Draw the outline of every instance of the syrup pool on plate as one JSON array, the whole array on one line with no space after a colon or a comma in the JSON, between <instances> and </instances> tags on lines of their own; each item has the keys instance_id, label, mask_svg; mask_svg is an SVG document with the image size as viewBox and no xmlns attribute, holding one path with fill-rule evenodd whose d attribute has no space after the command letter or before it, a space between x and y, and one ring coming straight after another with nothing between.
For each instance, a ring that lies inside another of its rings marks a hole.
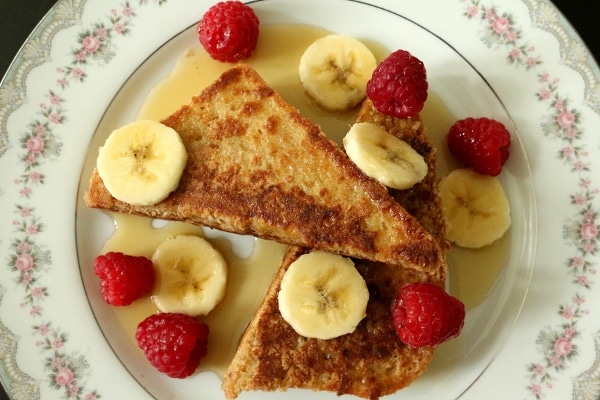
<instances>
[{"instance_id":1,"label":"syrup pool on plate","mask_svg":"<svg viewBox=\"0 0 600 400\"><path fill-rule=\"evenodd\" d=\"M492 289L509 258L511 242L510 228L495 244L478 249L470 249L452 246L447 255L447 261L449 269L449 289L451 293L462 301L467 309L471 309L483 301ZM445 142L445 136L452 124L457 121L438 96L430 92L421 115L433 144L437 151L437 171L438 179L448 174L451 170L461 167L450 153Z\"/></svg>"},{"instance_id":2,"label":"syrup pool on plate","mask_svg":"<svg viewBox=\"0 0 600 400\"><path fill-rule=\"evenodd\" d=\"M225 299L207 316L202 318L210 327L208 356L202 361L200 370L211 370L222 376L234 354L244 329L258 307L287 247L268 241L256 239L250 255L238 255L226 238L211 236L206 238L221 251L228 262L229 274ZM305 49L317 38L331 33L323 29L304 25L269 25L261 27L261 34L256 52L247 62L285 99L299 109L301 114L320 125L328 136L339 143L354 120L354 111L343 113L330 113L322 110L312 102L304 92L297 71L300 58ZM232 65L216 62L209 57L199 44L191 44L189 49L181 55L171 74L155 87L144 103L138 115L138 119L162 119L187 103ZM477 251L452 247L448 254L450 292L461 299L469 309L483 301L494 285L508 257L510 242L508 234L496 244ZM153 221L147 218L118 214L111 214L115 222L116 232L104 247L103 252L118 251L150 257L158 244L167 238L182 233L206 236L202 228L183 223ZM438 152L438 177L444 176L450 169L456 167L443 142L445 134L456 119L435 94L430 93L421 117ZM157 310L148 296L126 307L114 307L114 312L126 335L135 347L135 330L138 323ZM390 51L374 43L366 42L380 62Z\"/></svg>"},{"instance_id":3,"label":"syrup pool on plate","mask_svg":"<svg viewBox=\"0 0 600 400\"><path fill-rule=\"evenodd\" d=\"M239 340L248 322L254 314L263 298L256 293L264 293L285 252L286 246L256 238L252 254L248 256L238 255L231 247L227 239L206 238L219 250L226 260L229 268L226 296L202 321L207 323L210 329L208 355L202 360L201 370L210 370L222 377L234 354ZM121 251L129 254L140 255L151 258L154 250L162 241L180 234L191 234L205 237L204 231L201 227L179 222L157 222L148 218L125 214L111 213L115 221L116 231L106 244L102 252ZM134 343L137 324L151 314L159 312L148 295L126 307L114 308L117 319L123 328L127 337Z\"/></svg>"}]
</instances>

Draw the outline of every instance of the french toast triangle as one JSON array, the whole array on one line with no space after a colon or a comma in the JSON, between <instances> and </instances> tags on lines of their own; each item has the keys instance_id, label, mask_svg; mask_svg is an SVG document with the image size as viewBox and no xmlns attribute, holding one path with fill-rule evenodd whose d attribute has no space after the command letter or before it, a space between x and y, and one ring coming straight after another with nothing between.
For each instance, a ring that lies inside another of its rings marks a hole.
<instances>
[{"instance_id":1,"label":"french toast triangle","mask_svg":"<svg viewBox=\"0 0 600 400\"><path fill-rule=\"evenodd\" d=\"M169 220L184 221L240 234L248 234L306 248L320 249L353 257L404 266L414 270L434 273L443 256L438 243L405 209L392 199L385 187L363 174L336 144L327 139L319 127L300 115L298 110L283 100L250 66L241 64L225 72L197 97L161 122L179 133L189 155L178 187L164 200L154 206L136 206L117 200L108 191L95 169L83 199L90 207Z\"/></svg>"},{"instance_id":2,"label":"french toast triangle","mask_svg":"<svg viewBox=\"0 0 600 400\"><path fill-rule=\"evenodd\" d=\"M355 266L366 282L370 294L366 316L352 333L326 340L307 338L297 334L283 318L278 307L278 294L283 276L292 262L310 249L290 247L270 286L264 299L242 338L237 351L225 375L222 387L228 399L234 399L243 391L256 390L273 391L297 388L334 392L339 395L350 394L368 399L375 399L395 392L409 385L425 371L434 355L433 347L412 348L400 342L394 329L391 312L391 304L404 283L421 281L444 286L447 267L444 262L437 264L435 273L424 273L375 262L355 259ZM410 143L425 159L428 165L428 173L424 180L409 190L391 192L395 199L411 211L439 242L444 255L449 246L445 238L446 228L438 195L436 172L436 154L419 117L401 120L378 113L367 99L358 113L357 121L374 123Z\"/></svg>"}]
</instances>

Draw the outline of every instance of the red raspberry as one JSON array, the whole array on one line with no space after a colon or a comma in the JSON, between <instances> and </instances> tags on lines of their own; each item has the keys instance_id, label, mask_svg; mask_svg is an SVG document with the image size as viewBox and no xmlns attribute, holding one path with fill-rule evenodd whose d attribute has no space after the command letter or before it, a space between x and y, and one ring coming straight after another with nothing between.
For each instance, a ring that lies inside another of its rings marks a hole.
<instances>
[{"instance_id":1,"label":"red raspberry","mask_svg":"<svg viewBox=\"0 0 600 400\"><path fill-rule=\"evenodd\" d=\"M94 273L100 279L101 293L104 300L109 304L116 306L125 306L130 304L137 299L151 290L154 284L155 274L152 261L145 257L128 255L118 252L110 252L96 257L94 264Z\"/></svg>"},{"instance_id":2,"label":"red raspberry","mask_svg":"<svg viewBox=\"0 0 600 400\"><path fill-rule=\"evenodd\" d=\"M395 328L401 341L412 347L435 346L458 335L463 327L465 316L464 304L456 298L450 295L436 285L423 283L411 283L403 286L394 303L392 313Z\"/></svg>"},{"instance_id":3,"label":"red raspberry","mask_svg":"<svg viewBox=\"0 0 600 400\"><path fill-rule=\"evenodd\" d=\"M389 55L384 61L377 66L366 86L366 92L368 97L379 112L399 118L407 118L417 115L422 109L427 98L428 84L424 65L420 60L404 50L397 50Z\"/></svg>"},{"instance_id":4,"label":"red raspberry","mask_svg":"<svg viewBox=\"0 0 600 400\"><path fill-rule=\"evenodd\" d=\"M199 365L201 360L207 353L207 349L209 329L207 325L199 321L190 315L177 313L158 313L148 317L138 325L136 333L136 341L151 364L159 371L164 373L173 378L184 378L193 374Z\"/></svg>"},{"instance_id":5,"label":"red raspberry","mask_svg":"<svg viewBox=\"0 0 600 400\"><path fill-rule=\"evenodd\" d=\"M479 173L487 175L496 176L501 172L502 168L509 156L510 134L503 124L495 120L487 118L467 118L457 121L450 129L447 138L447 142L451 153L467 166L472 168Z\"/></svg>"},{"instance_id":6,"label":"red raspberry","mask_svg":"<svg viewBox=\"0 0 600 400\"><path fill-rule=\"evenodd\" d=\"M214 5L206 12L197 27L200 42L211 57L216 60L223 62L235 62L250 57L257 45L259 33L259 21L252 8L239 1L224 1Z\"/></svg>"}]
</instances>

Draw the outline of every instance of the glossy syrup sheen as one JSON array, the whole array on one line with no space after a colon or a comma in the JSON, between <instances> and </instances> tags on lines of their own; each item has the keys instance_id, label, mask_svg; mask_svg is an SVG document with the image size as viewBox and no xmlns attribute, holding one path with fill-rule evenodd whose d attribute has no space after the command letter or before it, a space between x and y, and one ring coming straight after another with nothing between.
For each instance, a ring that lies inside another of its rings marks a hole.
<instances>
[{"instance_id":1,"label":"glossy syrup sheen","mask_svg":"<svg viewBox=\"0 0 600 400\"><path fill-rule=\"evenodd\" d=\"M284 254L286 246L255 238L254 249L249 257L240 256L233 251L228 240L222 239L207 238L223 255L228 265L228 278L225 298L206 316L199 319L208 324L210 330L208 354L202 361L201 369L214 371L222 377L233 356L245 327L254 314ZM155 248L163 241L179 234L191 234L204 237L203 228L184 223L169 222L157 227L151 219L133 215L112 213L116 226L116 232L105 245L103 252L114 251L122 251L128 254L139 255L151 258ZM135 333L138 323L151 314L159 312L148 295L126 307L114 308L115 314L127 337L135 344Z\"/></svg>"},{"instance_id":2,"label":"glossy syrup sheen","mask_svg":"<svg viewBox=\"0 0 600 400\"><path fill-rule=\"evenodd\" d=\"M207 239L222 252L229 266L227 290L224 300L207 316L200 319L210 326L208 356L202 361L200 370L211 370L222 376L232 358L246 326L258 307L287 246L255 238L253 251L247 258L237 255L228 239ZM299 60L306 47L319 37L331 33L320 28L303 25L274 25L262 27L257 52L247 61L285 99L299 109L302 114L321 126L328 136L339 143L353 121L356 112L330 113L322 110L313 103L304 92L297 71ZM199 45L191 48L181 55L172 73L152 91L140 111L138 119L162 119L190 101L191 97L197 95L231 65L213 61ZM506 235L498 244L476 251L452 247L448 255L450 291L464 302L468 309L482 302L493 287L508 257L510 238ZM167 238L180 234L204 235L202 228L182 223L170 222L159 225L146 218L112 213L116 226L116 233L106 244L103 251L118 251L150 257L158 244ZM443 176L455 166L443 142L443 137L455 119L438 97L431 93L421 115L439 154L439 176ZM157 310L148 296L126 307L113 309L125 333L135 347L135 331L138 323ZM373 43L366 42L380 62L388 51Z\"/></svg>"}]
</instances>

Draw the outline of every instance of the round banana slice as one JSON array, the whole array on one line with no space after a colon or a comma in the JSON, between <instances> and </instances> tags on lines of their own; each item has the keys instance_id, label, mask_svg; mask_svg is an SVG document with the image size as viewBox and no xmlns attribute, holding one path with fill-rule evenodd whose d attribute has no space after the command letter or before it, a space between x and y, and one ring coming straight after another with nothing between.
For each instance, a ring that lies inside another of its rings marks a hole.
<instances>
[{"instance_id":1,"label":"round banana slice","mask_svg":"<svg viewBox=\"0 0 600 400\"><path fill-rule=\"evenodd\" d=\"M470 169L458 169L453 171L441 180L439 187L443 213L448 224L447 239L459 246L469 248L479 248L493 243L502 237L509 228L511 223L510 208L509 202L499 180L495 177L480 174Z\"/></svg>"},{"instance_id":2,"label":"round banana slice","mask_svg":"<svg viewBox=\"0 0 600 400\"><path fill-rule=\"evenodd\" d=\"M160 311L165 312L183 313L197 316L206 315L223 299L226 290L227 274L227 265L221 254L206 240L198 236L181 234L166 240L157 247L153 255L152 260L157 271L157 283L151 299Z\"/></svg>"},{"instance_id":3,"label":"round banana slice","mask_svg":"<svg viewBox=\"0 0 600 400\"><path fill-rule=\"evenodd\" d=\"M372 74L377 64L375 57L371 51L360 41L352 37L337 35L329 35L316 40L306 49L301 58L299 66L299 76L305 90L315 101L319 105L328 111L342 111L352 108L366 97L366 85Z\"/></svg>"},{"instance_id":4,"label":"round banana slice","mask_svg":"<svg viewBox=\"0 0 600 400\"><path fill-rule=\"evenodd\" d=\"M423 157L407 143L378 126L367 122L353 124L343 140L345 150L350 159L368 176L391 188L398 189L406 189L423 180L428 171L428 167Z\"/></svg>"},{"instance_id":5,"label":"round banana slice","mask_svg":"<svg viewBox=\"0 0 600 400\"><path fill-rule=\"evenodd\" d=\"M117 199L130 204L145 206L153 205L165 199L172 191L176 189L187 161L187 152L178 133L174 130L156 121L146 120L141 120L126 125L113 131L99 151L97 162L98 173L110 194Z\"/></svg>"},{"instance_id":6,"label":"round banana slice","mask_svg":"<svg viewBox=\"0 0 600 400\"><path fill-rule=\"evenodd\" d=\"M365 281L355 268L353 262L348 258L322 251L314 251L300 257L292 263L282 279L278 297L279 309L283 317L292 327L299 334L306 337L322 339L329 339L353 332L360 321L365 317L369 294Z\"/></svg>"}]
</instances>

